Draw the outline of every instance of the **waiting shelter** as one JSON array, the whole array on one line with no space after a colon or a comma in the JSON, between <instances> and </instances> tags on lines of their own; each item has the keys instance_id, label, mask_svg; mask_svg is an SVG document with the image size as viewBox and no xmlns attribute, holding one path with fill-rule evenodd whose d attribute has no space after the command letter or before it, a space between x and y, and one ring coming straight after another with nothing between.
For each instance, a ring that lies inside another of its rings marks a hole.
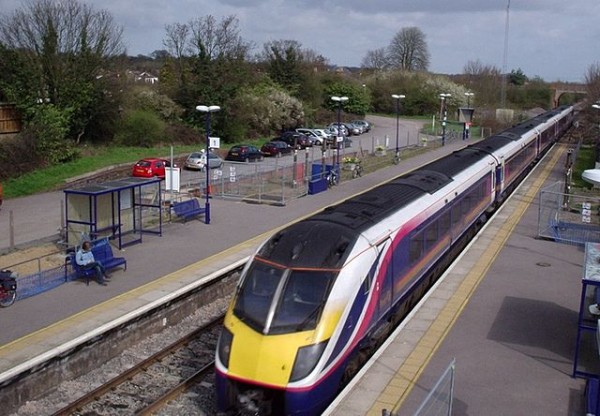
<instances>
[{"instance_id":1,"label":"waiting shelter","mask_svg":"<svg viewBox=\"0 0 600 416\"><path fill-rule=\"evenodd\" d=\"M84 235L93 240L104 237L117 241L119 250L125 246L142 242L142 234L147 233L162 235L161 194L161 179L155 178L147 178L130 177L104 183L92 184L76 189L65 189L65 217L66 243L70 245L78 245Z\"/></svg>"}]
</instances>

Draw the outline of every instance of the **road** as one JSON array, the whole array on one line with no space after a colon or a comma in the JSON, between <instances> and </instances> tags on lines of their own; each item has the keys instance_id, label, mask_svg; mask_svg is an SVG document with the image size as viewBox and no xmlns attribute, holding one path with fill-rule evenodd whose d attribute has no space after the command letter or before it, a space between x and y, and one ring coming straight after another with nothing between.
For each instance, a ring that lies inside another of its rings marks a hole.
<instances>
[{"instance_id":1,"label":"road","mask_svg":"<svg viewBox=\"0 0 600 416\"><path fill-rule=\"evenodd\" d=\"M0 254L7 251L14 246L19 247L37 243L41 240L52 240L58 238L58 231L64 223L64 191L37 194L30 196L4 200L0 213ZM353 136L353 149L361 148L366 151L371 151L378 145L388 145L391 149L396 147L396 118L373 116L367 116L367 120L373 123L374 127L371 131L360 136ZM419 131L422 126L422 121L400 119L398 143L400 147L413 146L419 143ZM197 182L202 173L191 171L184 171L182 174L181 183ZM292 160L290 155L285 158L290 164ZM312 152L321 152L318 148ZM0 263L0 267L7 266Z\"/></svg>"}]
</instances>

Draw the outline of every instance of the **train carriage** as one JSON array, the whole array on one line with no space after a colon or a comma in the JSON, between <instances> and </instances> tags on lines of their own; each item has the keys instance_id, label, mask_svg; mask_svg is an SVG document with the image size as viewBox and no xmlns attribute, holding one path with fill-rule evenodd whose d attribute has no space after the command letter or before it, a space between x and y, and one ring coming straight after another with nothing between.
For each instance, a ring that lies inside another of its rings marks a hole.
<instances>
[{"instance_id":1,"label":"train carriage","mask_svg":"<svg viewBox=\"0 0 600 416\"><path fill-rule=\"evenodd\" d=\"M520 178L539 155L543 137L555 140L568 124L560 124L569 114L567 110L559 110L517 126L396 178L357 196L325 209L276 233L263 244L243 271L236 293L226 316L216 359L218 407L223 411L244 408L258 414L313 415L321 413L345 382L410 310L441 274L448 263L467 242L473 227Z\"/></svg>"}]
</instances>

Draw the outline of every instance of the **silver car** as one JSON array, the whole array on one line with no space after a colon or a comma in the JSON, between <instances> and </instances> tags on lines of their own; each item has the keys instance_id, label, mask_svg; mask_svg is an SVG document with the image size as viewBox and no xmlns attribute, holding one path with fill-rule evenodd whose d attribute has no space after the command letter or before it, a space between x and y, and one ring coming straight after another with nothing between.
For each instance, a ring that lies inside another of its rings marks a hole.
<instances>
[{"instance_id":1,"label":"silver car","mask_svg":"<svg viewBox=\"0 0 600 416\"><path fill-rule=\"evenodd\" d=\"M194 152L189 155L184 164L184 169L204 170L206 165L206 154L205 150L200 152ZM209 152L209 168L212 169L220 168L223 164L223 160L216 154L212 152Z\"/></svg>"}]
</instances>

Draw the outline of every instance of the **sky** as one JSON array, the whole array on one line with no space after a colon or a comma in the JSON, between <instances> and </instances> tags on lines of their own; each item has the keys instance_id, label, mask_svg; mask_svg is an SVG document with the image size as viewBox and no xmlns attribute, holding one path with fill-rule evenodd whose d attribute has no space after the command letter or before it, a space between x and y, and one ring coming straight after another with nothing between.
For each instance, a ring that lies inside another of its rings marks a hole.
<instances>
[{"instance_id":1,"label":"sky","mask_svg":"<svg viewBox=\"0 0 600 416\"><path fill-rule=\"evenodd\" d=\"M219 21L226 16L237 16L242 39L257 46L254 52L260 52L264 43L276 40L294 40L325 57L331 65L359 67L368 51L387 47L393 38L402 28L417 27L424 33L430 54L429 72L445 74L461 74L469 61L476 61L509 71L520 69L530 78L538 76L549 82L557 81L584 82L589 66L600 62L600 0L322 0L146 0L142 1L122 0L82 0L97 10L107 10L113 16L115 23L123 27L123 41L129 55L150 55L153 51L164 49L165 25L177 23L184 24L195 18L212 15ZM9 15L31 0L0 0L0 14Z\"/></svg>"}]
</instances>

